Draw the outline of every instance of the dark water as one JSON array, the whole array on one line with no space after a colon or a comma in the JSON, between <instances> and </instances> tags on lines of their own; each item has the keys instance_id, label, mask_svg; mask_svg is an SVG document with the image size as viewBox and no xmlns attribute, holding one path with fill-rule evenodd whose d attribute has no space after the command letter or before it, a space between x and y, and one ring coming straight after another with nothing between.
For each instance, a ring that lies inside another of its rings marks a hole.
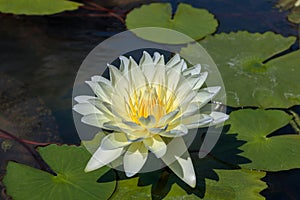
<instances>
[{"instance_id":1,"label":"dark water","mask_svg":"<svg viewBox=\"0 0 300 200\"><path fill-rule=\"evenodd\" d=\"M110 36L125 30L125 26L116 19L108 18L99 18L57 15L45 17L34 17L0 16L0 73L5 74L5 76L0 75L0 79L4 79L18 82L20 89L31 99L40 102L43 108L49 111L48 118L42 115L36 121L41 123L40 127L51 127L48 131L54 130L55 135L47 138L46 141L61 141L65 143L76 144L80 142L75 129L72 118L71 102L72 86L78 69L85 56L99 43ZM175 10L177 3L182 2L191 4L195 7L200 7L205 8L216 15L220 25L217 32L228 32L242 30L246 30L250 32L259 32L272 31L287 36L293 35L297 36L297 26L286 21L286 12L280 12L274 6L276 1L256 0L245 0L241 1L233 0L209 0L195 1L189 0L185 1L165 0L161 2L171 2ZM271 187L262 193L271 199L300 199L299 191L300 187L299 179L300 175L299 170L276 173L269 173L265 179ZM28 138L38 141L40 141L37 136ZM3 108L0 111L3 115L3 110L9 110L9 108ZM21 138L27 133L18 133ZM122 7L129 8L128 4ZM45 130L41 128L36 132ZM15 105L21 107L21 103ZM293 48L298 48L295 44ZM3 84L0 88L4 88ZM9 90L13 93L13 89Z\"/></svg>"}]
</instances>

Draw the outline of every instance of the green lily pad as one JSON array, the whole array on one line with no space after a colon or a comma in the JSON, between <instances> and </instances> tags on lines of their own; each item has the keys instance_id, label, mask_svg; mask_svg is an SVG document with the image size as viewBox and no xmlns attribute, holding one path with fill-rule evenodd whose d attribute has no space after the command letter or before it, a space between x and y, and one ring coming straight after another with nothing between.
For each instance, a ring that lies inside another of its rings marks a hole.
<instances>
[{"instance_id":1,"label":"green lily pad","mask_svg":"<svg viewBox=\"0 0 300 200\"><path fill-rule=\"evenodd\" d=\"M20 15L20 14L31 15L49 15L59 13L65 11L78 9L78 7L84 5L79 3L66 0L53 0L49 1L45 0L0 0L0 12L5 13L10 13Z\"/></svg>"},{"instance_id":2,"label":"green lily pad","mask_svg":"<svg viewBox=\"0 0 300 200\"><path fill-rule=\"evenodd\" d=\"M299 82L300 72L300 50L269 60L273 56L288 49L295 41L295 37L285 37L271 32L267 32L263 34L257 33L253 34L244 31L230 34L223 33L208 37L200 42L212 57L218 66L224 82L227 96L227 105L235 107L252 106L266 108L287 108L300 103L300 86ZM197 55L193 54L193 45L189 45L187 48L183 48L181 52L187 60L193 64L198 62Z\"/></svg>"},{"instance_id":3,"label":"green lily pad","mask_svg":"<svg viewBox=\"0 0 300 200\"><path fill-rule=\"evenodd\" d=\"M294 8L290 11L290 12L288 16L288 19L290 22L300 24L300 8L299 6Z\"/></svg>"},{"instance_id":4,"label":"green lily pad","mask_svg":"<svg viewBox=\"0 0 300 200\"><path fill-rule=\"evenodd\" d=\"M182 3L178 5L176 12L173 18L172 13L172 8L170 4L166 3L153 3L149 5L144 5L131 11L126 18L126 25L128 29L133 29L145 27L158 27L171 29L187 35L195 40L203 39L206 36L215 32L218 25L217 21L211 13L204 9L193 8L191 5ZM170 34L167 32L162 31L161 34L157 34L158 29L148 29L144 31L134 31L139 37L156 42L162 43L175 44L180 44L190 42L191 40L187 38L183 38L176 34Z\"/></svg>"},{"instance_id":5,"label":"green lily pad","mask_svg":"<svg viewBox=\"0 0 300 200\"><path fill-rule=\"evenodd\" d=\"M262 200L266 198L262 197L259 193L268 186L262 180L259 180L265 176L264 172L251 171L245 170L215 170L219 176L219 180L214 180L206 179L206 190L205 195L202 199L207 200L224 200L228 199L233 200L241 200L239 199L248 200ZM189 194L175 183L168 194L165 198L165 200L189 199L193 200L194 199L200 199L200 198L193 194Z\"/></svg>"},{"instance_id":6,"label":"green lily pad","mask_svg":"<svg viewBox=\"0 0 300 200\"><path fill-rule=\"evenodd\" d=\"M107 182L96 182L103 175L108 172L109 168L105 167L90 173L85 173L84 170L85 166L91 155L84 147L71 146L63 145L65 146L50 145L50 146L39 148L38 151L42 157L57 175L55 176L47 172L24 165L13 162L9 162L7 169L7 173L5 176L3 181L7 189L7 193L15 200L20 200L41 199L46 200L87 199L91 200L94 199L106 199L110 197L114 190L116 183L115 181Z\"/></svg>"},{"instance_id":7,"label":"green lily pad","mask_svg":"<svg viewBox=\"0 0 300 200\"><path fill-rule=\"evenodd\" d=\"M286 170L294 168L300 168L300 135L292 134L285 135L269 136L272 132L288 124L292 117L283 111L275 110L259 110L246 109L244 110L235 111L230 114L230 118L228 122L231 125L228 134L238 134L237 138L248 142L239 147L243 152L240 155L251 160L252 162L240 165L241 167L259 170L270 171L275 171Z\"/></svg>"}]
</instances>

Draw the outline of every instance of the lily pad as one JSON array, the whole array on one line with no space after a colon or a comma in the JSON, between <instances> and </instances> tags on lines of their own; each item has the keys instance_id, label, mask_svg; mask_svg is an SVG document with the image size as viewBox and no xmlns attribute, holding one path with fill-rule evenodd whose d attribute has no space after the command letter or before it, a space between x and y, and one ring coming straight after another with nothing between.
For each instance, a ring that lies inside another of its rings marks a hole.
<instances>
[{"instance_id":1,"label":"lily pad","mask_svg":"<svg viewBox=\"0 0 300 200\"><path fill-rule=\"evenodd\" d=\"M79 3L66 0L53 0L49 1L45 0L0 0L0 12L5 13L10 13L20 15L20 14L31 15L49 15L59 13L65 11L78 9L79 6L84 5Z\"/></svg>"},{"instance_id":2,"label":"lily pad","mask_svg":"<svg viewBox=\"0 0 300 200\"><path fill-rule=\"evenodd\" d=\"M243 152L240 155L251 160L252 162L240 165L241 167L259 170L272 171L288 170L294 168L300 168L300 135L292 134L288 134L273 136L269 136L271 133L288 124L292 117L283 111L275 110L265 110L257 109L259 110L246 109L244 110L235 111L230 114L230 118L228 122L231 125L228 134L238 134L237 138L248 142L239 147Z\"/></svg>"},{"instance_id":3,"label":"lily pad","mask_svg":"<svg viewBox=\"0 0 300 200\"><path fill-rule=\"evenodd\" d=\"M219 180L214 180L206 179L206 190L205 195L202 199L207 200L223 200L227 199L234 200L241 200L239 199L248 200L262 200L266 198L262 197L259 193L268 186L262 180L259 180L265 176L264 172L251 171L245 170L215 170L219 176ZM189 194L184 190L176 184L174 184L171 189L171 190L165 198L165 200L189 199L193 200L194 199L200 199L200 198L193 194Z\"/></svg>"},{"instance_id":4,"label":"lily pad","mask_svg":"<svg viewBox=\"0 0 300 200\"><path fill-rule=\"evenodd\" d=\"M288 49L295 41L295 37L285 37L271 32L267 32L263 34L257 33L254 34L243 31L241 32L227 34L223 33L208 37L200 42L212 57L218 66L224 82L227 96L227 105L235 107L252 106L264 108L287 108L300 103L300 87L299 83L300 69L300 50L272 59L272 57ZM193 55L193 45L189 45L187 48L183 48L181 52L192 64L198 62L197 55Z\"/></svg>"},{"instance_id":5,"label":"lily pad","mask_svg":"<svg viewBox=\"0 0 300 200\"><path fill-rule=\"evenodd\" d=\"M178 5L176 12L173 17L171 4L165 3L153 3L149 5L144 5L131 11L126 18L126 25L128 29L133 29L145 27L158 27L171 29L187 35L195 40L203 39L206 36L215 32L218 25L217 21L211 13L204 9L193 8L191 5L182 3ZM180 44L192 41L188 39L183 39L179 35L175 34L170 34L166 32L161 32L161 34L157 34L158 29L147 29L147 31L134 31L139 37L156 42L162 43L175 44Z\"/></svg>"},{"instance_id":6,"label":"lily pad","mask_svg":"<svg viewBox=\"0 0 300 200\"><path fill-rule=\"evenodd\" d=\"M3 181L7 189L7 193L15 200L21 200L38 199L51 200L55 199L59 200L72 199L90 199L88 200L97 199L106 199L110 197L114 190L116 182L115 181L107 182L98 182L96 181L110 169L105 167L93 172L85 173L84 170L85 166L91 155L84 147L71 146L63 145L65 146L50 145L50 146L39 148L38 151L42 157L56 174L55 176L47 172L24 165L13 162L8 163L7 173Z\"/></svg>"}]
</instances>

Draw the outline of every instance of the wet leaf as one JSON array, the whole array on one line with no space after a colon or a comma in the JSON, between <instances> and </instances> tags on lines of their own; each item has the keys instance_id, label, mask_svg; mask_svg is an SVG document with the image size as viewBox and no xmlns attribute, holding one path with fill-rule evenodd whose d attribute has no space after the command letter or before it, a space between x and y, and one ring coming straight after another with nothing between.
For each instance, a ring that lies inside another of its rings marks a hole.
<instances>
[{"instance_id":1,"label":"wet leaf","mask_svg":"<svg viewBox=\"0 0 300 200\"><path fill-rule=\"evenodd\" d=\"M20 15L20 14L31 15L48 15L63 12L63 11L74 10L79 9L77 8L83 4L66 0L53 0L49 1L45 0L0 0L0 12L5 13L10 13Z\"/></svg>"},{"instance_id":2,"label":"wet leaf","mask_svg":"<svg viewBox=\"0 0 300 200\"><path fill-rule=\"evenodd\" d=\"M252 160L250 163L242 164L239 166L246 168L269 171L275 171L286 170L300 167L300 135L292 134L269 136L271 133L288 124L292 117L283 111L275 110L259 110L246 109L244 110L235 111L230 114L230 118L228 122L230 124L230 128L227 134L238 134L236 138L248 142L239 148L243 151L240 155Z\"/></svg>"},{"instance_id":3,"label":"wet leaf","mask_svg":"<svg viewBox=\"0 0 300 200\"><path fill-rule=\"evenodd\" d=\"M235 107L252 106L266 108L287 108L300 103L300 87L299 83L300 69L300 50L269 60L273 56L289 48L295 41L295 37L290 37L286 38L280 35L271 32L267 32L263 34L258 33L252 34L244 31L230 34L223 33L208 37L200 42L212 57L216 63L219 69L223 79L227 96L227 105ZM198 63L197 55L193 54L193 44L185 48L180 52L192 63Z\"/></svg>"},{"instance_id":4,"label":"wet leaf","mask_svg":"<svg viewBox=\"0 0 300 200\"><path fill-rule=\"evenodd\" d=\"M126 21L126 25L128 29L132 29L144 27L159 27L171 29L187 35L195 40L198 40L210 34L215 32L218 25L217 21L211 13L204 9L193 8L191 5L185 4L182 3L178 5L176 12L172 18L172 8L170 4L166 3L153 3L149 5L144 5L131 11L127 16ZM166 34L166 32L162 32L161 34L153 34L151 30L143 31L134 32L141 38L161 43L180 44L192 41L189 39L183 39L179 36L175 34Z\"/></svg>"},{"instance_id":5,"label":"wet leaf","mask_svg":"<svg viewBox=\"0 0 300 200\"><path fill-rule=\"evenodd\" d=\"M13 162L8 163L7 173L3 181L7 189L7 193L15 200L21 200L38 199L51 200L55 199L59 200L72 199L90 199L88 200L97 199L106 199L110 197L114 190L116 182L115 181L105 182L98 182L96 181L110 169L105 167L90 173L85 173L84 170L85 166L91 155L84 147L71 146L63 145L65 146L49 145L51 146L43 147L38 149L42 157L57 175L55 176L47 172L24 165Z\"/></svg>"}]
</instances>

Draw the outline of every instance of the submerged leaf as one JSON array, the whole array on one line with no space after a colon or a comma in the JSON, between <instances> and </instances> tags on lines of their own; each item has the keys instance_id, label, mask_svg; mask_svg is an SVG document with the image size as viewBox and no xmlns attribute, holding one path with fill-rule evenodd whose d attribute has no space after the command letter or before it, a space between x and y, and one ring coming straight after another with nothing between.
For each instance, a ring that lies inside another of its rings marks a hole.
<instances>
[{"instance_id":1,"label":"submerged leaf","mask_svg":"<svg viewBox=\"0 0 300 200\"><path fill-rule=\"evenodd\" d=\"M246 32L228 33L223 33L208 37L200 42L212 57L218 66L225 85L228 105L234 107L253 106L265 108L287 108L300 103L300 86L299 82L300 70L300 50L269 60L273 56L289 48L295 41L295 37L290 37L286 38L280 35L271 32L267 32L263 34L257 33L254 34ZM197 55L193 54L193 45L190 45L186 48L182 49L181 53L192 63L198 63Z\"/></svg>"},{"instance_id":2,"label":"submerged leaf","mask_svg":"<svg viewBox=\"0 0 300 200\"><path fill-rule=\"evenodd\" d=\"M204 9L194 8L190 5L182 3L178 5L176 12L172 18L172 8L170 4L164 3L151 3L153 4L143 6L135 9L128 14L126 20L126 25L128 29L132 29L146 27L158 27L172 29L179 32L187 35L195 40L198 40L210 34L215 32L218 24L217 21L211 13ZM143 38L149 40L162 43L179 44L190 42L190 40L183 40L182 37L177 37L177 35L169 34L166 35L166 32L162 32L162 34L153 34L149 28L148 30L143 32L138 30L138 32L134 31L138 36Z\"/></svg>"},{"instance_id":3,"label":"submerged leaf","mask_svg":"<svg viewBox=\"0 0 300 200\"><path fill-rule=\"evenodd\" d=\"M248 142L239 148L243 151L240 155L252 160L250 163L242 164L239 166L246 168L269 171L275 171L286 170L294 168L300 168L300 135L292 134L286 135L268 136L273 132L282 127L288 124L292 117L283 111L273 110L259 110L246 109L244 110L235 111L230 114L230 119L227 123L231 125L228 134L238 134L237 138Z\"/></svg>"},{"instance_id":4,"label":"submerged leaf","mask_svg":"<svg viewBox=\"0 0 300 200\"><path fill-rule=\"evenodd\" d=\"M105 167L93 172L87 173L84 172L85 165L90 157L90 155L84 147L71 146L63 145L65 146L49 145L51 146L43 147L38 149L42 157L57 175L55 176L47 172L24 165L13 162L8 163L7 173L3 181L7 189L7 193L15 200L23 200L36 199L51 200L55 199L59 200L72 199L90 199L88 200L97 199L106 199L110 197L114 190L116 182L115 181L105 182L97 182L99 178L107 172L108 172L109 168Z\"/></svg>"},{"instance_id":5,"label":"submerged leaf","mask_svg":"<svg viewBox=\"0 0 300 200\"><path fill-rule=\"evenodd\" d=\"M5 13L10 13L20 15L20 14L31 15L49 15L58 13L69 10L74 10L79 9L77 8L83 4L81 4L76 2L65 0L53 0L49 1L45 0L0 0L0 12Z\"/></svg>"}]
</instances>

